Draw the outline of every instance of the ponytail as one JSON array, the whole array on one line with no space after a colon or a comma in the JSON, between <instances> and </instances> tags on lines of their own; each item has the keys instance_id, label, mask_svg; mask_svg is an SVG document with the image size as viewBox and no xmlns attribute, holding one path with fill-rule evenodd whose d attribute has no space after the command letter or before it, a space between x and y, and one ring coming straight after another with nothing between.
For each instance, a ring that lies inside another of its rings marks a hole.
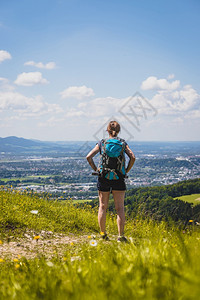
<instances>
[{"instance_id":1,"label":"ponytail","mask_svg":"<svg viewBox=\"0 0 200 300\"><path fill-rule=\"evenodd\" d=\"M120 127L119 123L115 121L111 121L111 123L110 121L107 127L107 130L109 134L113 137L116 137L120 131Z\"/></svg>"}]
</instances>

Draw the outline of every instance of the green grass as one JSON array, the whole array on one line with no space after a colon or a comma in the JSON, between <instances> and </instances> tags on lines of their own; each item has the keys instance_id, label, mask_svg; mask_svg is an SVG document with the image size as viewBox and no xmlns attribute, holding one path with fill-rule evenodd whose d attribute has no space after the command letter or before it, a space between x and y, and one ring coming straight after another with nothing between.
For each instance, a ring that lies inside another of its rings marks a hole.
<instances>
[{"instance_id":1,"label":"green grass","mask_svg":"<svg viewBox=\"0 0 200 300\"><path fill-rule=\"evenodd\" d=\"M37 194L30 196L29 192L14 191L10 192L4 191L0 191L0 207L1 205L0 224L1 234L4 235L8 234L12 235L13 230L19 234L23 233L26 229L30 228L36 231L45 230L51 230L57 232L81 232L89 230L98 231L98 225L96 219L95 212L91 213L90 206L85 204L84 209L84 215L81 209L72 204L72 200L67 201L63 204L59 203L59 201L46 201L49 199L40 199ZM37 209L39 214L35 215L30 212Z\"/></svg>"},{"instance_id":2,"label":"green grass","mask_svg":"<svg viewBox=\"0 0 200 300\"><path fill-rule=\"evenodd\" d=\"M84 203L93 201L90 199L91 200L84 199L86 200L72 200L72 203L76 204L77 203Z\"/></svg>"},{"instance_id":3,"label":"green grass","mask_svg":"<svg viewBox=\"0 0 200 300\"><path fill-rule=\"evenodd\" d=\"M83 208L76 207L70 200L63 203L41 199L36 195L22 194L10 191L0 191L0 198L1 212L0 217L2 248L11 234L17 240L21 235L21 240L28 229L38 233L42 230L50 230L68 235L72 233L80 238L77 243L67 243L61 254L58 250L59 245L55 245L50 257L41 253L39 244L35 243L38 254L30 260L25 256L17 258L18 251L14 260L1 252L0 259L0 300L21 299L25 300L34 299L56 300L77 299L146 299L169 299L179 300L198 299L200 294L200 265L198 261L200 254L200 232L198 226L190 222L183 231L174 226L163 222L157 223L151 220L142 219L138 216L135 220L128 220L126 224L126 235L129 239L130 244L117 243L115 237L117 233L116 224L116 215L107 215L107 230L113 240L106 242L98 238L97 208L93 210L88 204ZM86 234L97 237L83 239L82 234ZM30 210L39 210L37 215L32 214Z\"/></svg>"},{"instance_id":4,"label":"green grass","mask_svg":"<svg viewBox=\"0 0 200 300\"><path fill-rule=\"evenodd\" d=\"M179 197L174 198L177 199L179 199L186 202L193 203L195 205L200 204L200 194L190 194L192 195L187 195Z\"/></svg>"},{"instance_id":5,"label":"green grass","mask_svg":"<svg viewBox=\"0 0 200 300\"><path fill-rule=\"evenodd\" d=\"M16 177L4 178L0 178L1 181L7 182L13 180L11 181L15 181L19 180L22 181L27 180L41 178L48 178L52 177L52 178L56 176L42 175L31 175L33 176L20 177Z\"/></svg>"}]
</instances>

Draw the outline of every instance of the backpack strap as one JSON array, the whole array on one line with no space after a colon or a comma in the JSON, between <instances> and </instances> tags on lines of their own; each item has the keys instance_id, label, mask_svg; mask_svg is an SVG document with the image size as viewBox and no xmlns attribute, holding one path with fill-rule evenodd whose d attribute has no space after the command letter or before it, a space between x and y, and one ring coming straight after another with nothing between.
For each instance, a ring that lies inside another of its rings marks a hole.
<instances>
[{"instance_id":1,"label":"backpack strap","mask_svg":"<svg viewBox=\"0 0 200 300\"><path fill-rule=\"evenodd\" d=\"M120 170L119 170L122 174L122 168L124 163L125 165L125 157L124 153L126 145L125 141L123 139L122 142L122 148L120 153L120 157L123 159L120 160L119 156L118 159L120 166Z\"/></svg>"}]
</instances>

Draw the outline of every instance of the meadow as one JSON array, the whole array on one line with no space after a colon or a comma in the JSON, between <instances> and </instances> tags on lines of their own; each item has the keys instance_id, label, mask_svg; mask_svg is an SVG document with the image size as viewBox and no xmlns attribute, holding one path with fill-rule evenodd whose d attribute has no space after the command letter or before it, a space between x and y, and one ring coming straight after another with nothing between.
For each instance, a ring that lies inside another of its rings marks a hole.
<instances>
[{"instance_id":1,"label":"meadow","mask_svg":"<svg viewBox=\"0 0 200 300\"><path fill-rule=\"evenodd\" d=\"M185 195L180 197L176 197L176 198L186 202L193 203L195 205L196 205L200 204L200 194L192 194L190 195Z\"/></svg>"},{"instance_id":2,"label":"meadow","mask_svg":"<svg viewBox=\"0 0 200 300\"><path fill-rule=\"evenodd\" d=\"M163 222L158 222L138 216L133 220L127 220L125 233L130 243L117 243L116 214L107 214L107 230L111 241L103 241L100 237L97 220L97 208L92 208L88 203L81 207L72 203L70 199L63 204L58 201L50 201L47 197L42 199L36 194L32 195L18 191L1 189L0 194L1 213L0 218L0 299L4 300L17 299L56 299L171 299L199 299L200 291L200 266L198 262L200 254L200 232L199 227L193 220L189 220L187 224L183 227Z\"/></svg>"}]
</instances>

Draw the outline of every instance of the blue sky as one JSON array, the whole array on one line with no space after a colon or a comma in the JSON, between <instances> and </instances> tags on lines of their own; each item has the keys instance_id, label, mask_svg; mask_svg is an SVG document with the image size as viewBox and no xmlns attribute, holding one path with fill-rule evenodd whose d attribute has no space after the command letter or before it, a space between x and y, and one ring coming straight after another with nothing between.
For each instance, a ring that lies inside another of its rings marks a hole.
<instances>
[{"instance_id":1,"label":"blue sky","mask_svg":"<svg viewBox=\"0 0 200 300\"><path fill-rule=\"evenodd\" d=\"M92 140L108 120L115 118L124 126L121 135L131 139L140 140L199 140L200 125L199 121L200 115L199 107L200 97L200 43L199 39L200 23L200 4L198 0L169 1L143 0L139 1L99 0L88 1L72 0L18 0L0 0L0 137L13 135L44 140ZM147 108L144 112L138 103ZM133 97L136 92L140 93Z\"/></svg>"}]
</instances>

